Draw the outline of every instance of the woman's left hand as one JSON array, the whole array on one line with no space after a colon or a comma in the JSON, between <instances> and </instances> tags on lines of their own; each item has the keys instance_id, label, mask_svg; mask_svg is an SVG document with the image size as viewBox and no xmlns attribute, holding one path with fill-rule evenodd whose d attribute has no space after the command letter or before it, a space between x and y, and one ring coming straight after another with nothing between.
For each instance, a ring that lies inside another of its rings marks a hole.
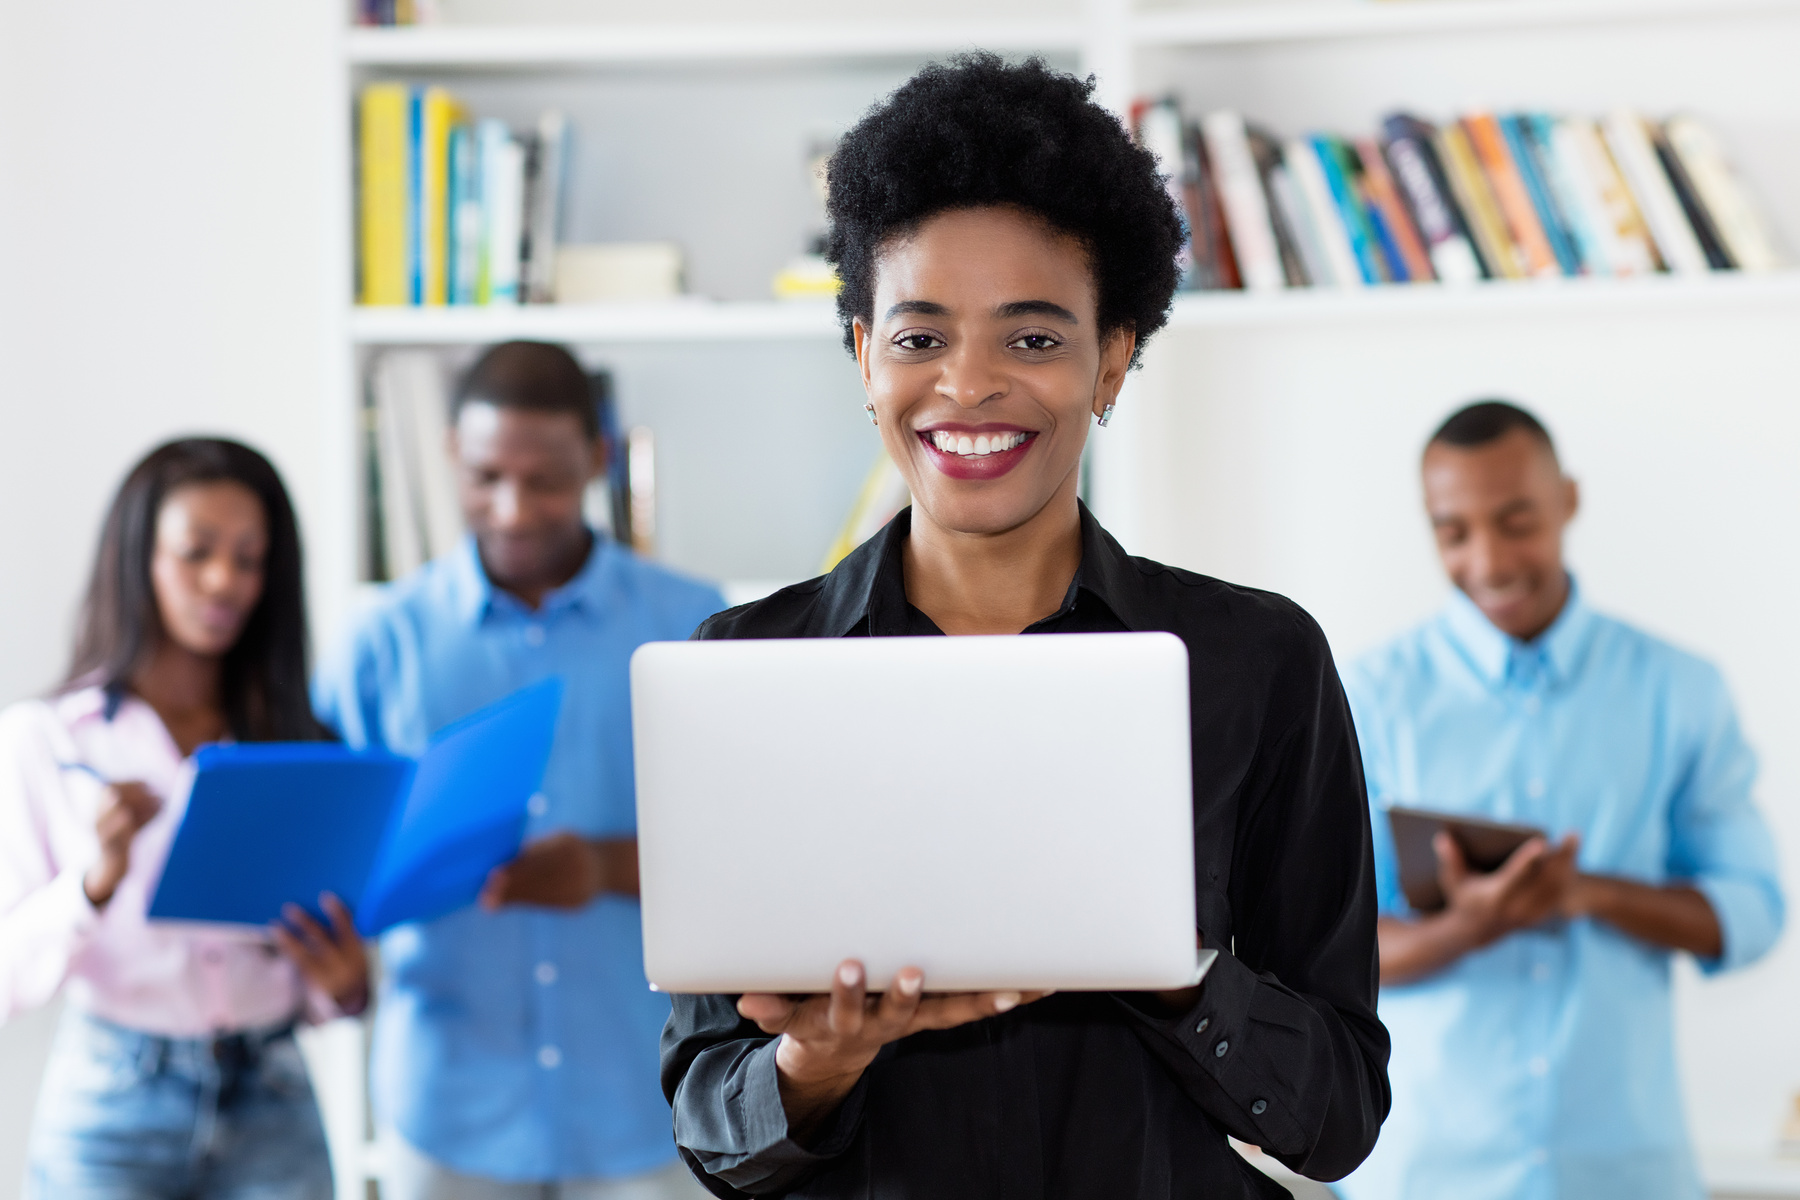
<instances>
[{"instance_id":1,"label":"woman's left hand","mask_svg":"<svg viewBox=\"0 0 1800 1200\"><path fill-rule=\"evenodd\" d=\"M347 1016L358 1015L366 1007L369 993L369 965L363 942L356 930L349 910L334 894L324 892L319 900L332 926L328 931L296 904L283 905L283 920L271 926L273 939L282 952L293 961L310 984L332 996L340 1011Z\"/></svg>"}]
</instances>

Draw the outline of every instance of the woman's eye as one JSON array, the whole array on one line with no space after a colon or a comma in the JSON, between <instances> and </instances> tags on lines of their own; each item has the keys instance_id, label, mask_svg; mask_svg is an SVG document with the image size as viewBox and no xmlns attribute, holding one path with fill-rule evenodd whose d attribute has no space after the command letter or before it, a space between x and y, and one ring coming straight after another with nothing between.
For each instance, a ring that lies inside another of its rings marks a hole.
<instances>
[{"instance_id":1,"label":"woman's eye","mask_svg":"<svg viewBox=\"0 0 1800 1200\"><path fill-rule=\"evenodd\" d=\"M906 350L921 351L936 348L944 344L941 340L928 333L907 333L895 339L895 345Z\"/></svg>"},{"instance_id":2,"label":"woman's eye","mask_svg":"<svg viewBox=\"0 0 1800 1200\"><path fill-rule=\"evenodd\" d=\"M1041 351L1054 348L1060 344L1055 338L1045 334L1027 334L1018 338L1012 343L1012 347L1035 351Z\"/></svg>"}]
</instances>

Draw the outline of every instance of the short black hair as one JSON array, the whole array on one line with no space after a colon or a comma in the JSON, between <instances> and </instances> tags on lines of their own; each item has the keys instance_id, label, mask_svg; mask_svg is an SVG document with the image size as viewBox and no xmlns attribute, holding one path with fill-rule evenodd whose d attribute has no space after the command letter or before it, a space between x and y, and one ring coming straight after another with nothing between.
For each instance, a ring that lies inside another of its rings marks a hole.
<instances>
[{"instance_id":1,"label":"short black hair","mask_svg":"<svg viewBox=\"0 0 1800 1200\"><path fill-rule=\"evenodd\" d=\"M1427 445L1440 444L1466 449L1486 445L1516 430L1524 431L1539 441L1555 456L1555 444L1547 428L1532 413L1513 403L1498 399L1485 399L1467 404L1446 418L1429 439Z\"/></svg>"},{"instance_id":2,"label":"short black hair","mask_svg":"<svg viewBox=\"0 0 1800 1200\"><path fill-rule=\"evenodd\" d=\"M889 242L943 211L1013 205L1081 243L1089 255L1096 282L1099 332L1134 331L1138 350L1164 325L1176 282L1182 226L1153 154L1134 143L1117 116L1092 101L1094 82L1054 70L1036 57L1011 65L993 53L977 52L929 65L872 109L844 136L828 163L828 257L842 279L837 305L847 347L853 349L852 320L873 321L874 273L879 254Z\"/></svg>"},{"instance_id":3,"label":"short black hair","mask_svg":"<svg viewBox=\"0 0 1800 1200\"><path fill-rule=\"evenodd\" d=\"M602 435L599 405L590 380L574 356L563 346L533 341L511 341L490 347L465 373L452 396L448 420L454 425L466 404L478 402L505 408L554 413L567 413L576 417L589 440Z\"/></svg>"}]
</instances>

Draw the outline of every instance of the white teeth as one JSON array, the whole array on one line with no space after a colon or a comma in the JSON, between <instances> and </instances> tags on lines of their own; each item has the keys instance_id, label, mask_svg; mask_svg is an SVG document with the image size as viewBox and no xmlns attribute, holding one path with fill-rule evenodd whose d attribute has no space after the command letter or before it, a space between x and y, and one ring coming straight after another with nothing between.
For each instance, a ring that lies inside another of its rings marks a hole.
<instances>
[{"instance_id":1,"label":"white teeth","mask_svg":"<svg viewBox=\"0 0 1800 1200\"><path fill-rule=\"evenodd\" d=\"M977 455L984 456L990 453L990 444L989 439L985 436L977 436L974 441L974 450Z\"/></svg>"},{"instance_id":2,"label":"white teeth","mask_svg":"<svg viewBox=\"0 0 1800 1200\"><path fill-rule=\"evenodd\" d=\"M938 451L966 457L975 457L1005 452L1017 447L1027 440L1028 435L1021 432L1013 432L979 436L961 435L941 430L931 432L932 443Z\"/></svg>"},{"instance_id":3,"label":"white teeth","mask_svg":"<svg viewBox=\"0 0 1800 1200\"><path fill-rule=\"evenodd\" d=\"M971 437L965 435L958 438L955 447L955 452L963 456L971 456L974 452L974 444Z\"/></svg>"}]
</instances>

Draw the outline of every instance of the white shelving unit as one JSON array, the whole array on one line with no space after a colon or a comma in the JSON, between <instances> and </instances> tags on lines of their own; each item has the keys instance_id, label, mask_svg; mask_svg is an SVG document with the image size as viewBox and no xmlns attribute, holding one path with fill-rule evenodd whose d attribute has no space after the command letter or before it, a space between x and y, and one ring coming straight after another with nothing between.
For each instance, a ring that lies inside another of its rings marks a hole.
<instances>
[{"instance_id":1,"label":"white shelving unit","mask_svg":"<svg viewBox=\"0 0 1800 1200\"><path fill-rule=\"evenodd\" d=\"M823 127L840 127L925 60L975 46L1031 53L1099 77L1101 98L1121 110L1135 95L1175 91L1195 111L1230 105L1286 134L1310 128L1369 131L1380 112L1403 107L1438 116L1485 104L1596 112L1620 102L1657 115L1692 108L1716 124L1791 249L1800 250L1800 0L1264 0L1134 8L1130 0L1081 0L1028 19L975 0L960 20L681 21L678 9L651 22L344 30L341 105L328 118L345 130L354 88L372 77L444 81L481 114L517 120L566 97L594 159L621 166L576 179L571 208L596 215L574 240L712 237L715 246L766 236L740 211L768 181L726 179L708 203L683 207L643 190L644 170L688 171L779 125L770 155ZM1540 404L1579 455L1622 437L1652 472L1658 455L1684 454L1700 435L1650 441L1639 431L1750 405L1777 438L1800 401L1790 349L1800 328L1800 270L1761 276L1731 275L1183 296L1095 453L1095 508L1131 550L1292 594L1317 615L1340 650L1351 650L1424 610L1441 587L1417 529L1410 479L1417 440L1435 417L1471 394L1503 391ZM669 436L666 513L684 503L727 529L712 548L752 546L747 558L717 563L698 550L673 554L679 564L714 575L791 579L808 571L807 533L757 559L752 524L833 528L876 448L829 304L771 302L747 285L707 288L724 297L645 305L357 310L345 300L337 323L344 389L327 407L346 495L359 492L362 371L384 346L437 346L450 355L505 337L559 340L616 369L622 402ZM1800 1180L1774 1157L1740 1147L1773 1130L1800 1075L1800 1041L1774 1000L1720 999L1683 976L1683 1065L1706 1169L1721 1190L1800 1196ZM1775 776L1800 788L1800 759L1769 739L1800 720L1751 647L1690 631L1710 594L1651 569L1661 542L1605 535L1632 552L1588 553L1592 581L1660 592L1643 619L1724 659ZM1695 476L1671 463L1666 482L1616 470L1617 484L1647 511ZM1763 971L1765 993L1800 991L1800 967L1781 952ZM690 91L725 109L712 123L670 111ZM652 227L656 210L679 210L710 229ZM1775 811L1778 833L1800 846L1800 815ZM1705 509L1734 485L1724 472L1693 503ZM1788 504L1784 491L1742 499L1750 512ZM340 539L356 545L361 513L346 504ZM767 271L800 248L769 238ZM340 248L347 292L352 228L346 207ZM1601 492L1591 521L1612 532L1607 501ZM816 438L795 452L779 443L798 430ZM340 186L350 196L349 141ZM346 1084L332 1103L359 1104Z\"/></svg>"}]
</instances>

